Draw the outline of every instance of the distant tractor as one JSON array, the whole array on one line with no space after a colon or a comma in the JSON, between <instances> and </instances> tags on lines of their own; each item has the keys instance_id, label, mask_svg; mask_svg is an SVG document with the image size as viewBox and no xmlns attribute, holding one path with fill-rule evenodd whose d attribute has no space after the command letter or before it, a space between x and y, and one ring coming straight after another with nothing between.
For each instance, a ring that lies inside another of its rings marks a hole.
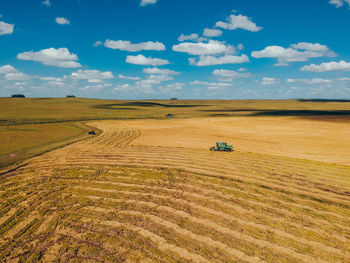
<instances>
[{"instance_id":1,"label":"distant tractor","mask_svg":"<svg viewBox=\"0 0 350 263\"><path fill-rule=\"evenodd\" d=\"M210 150L211 151L221 151L232 152L233 150L233 146L231 145L229 145L225 142L216 142L216 146L211 147Z\"/></svg>"},{"instance_id":2,"label":"distant tractor","mask_svg":"<svg viewBox=\"0 0 350 263\"><path fill-rule=\"evenodd\" d=\"M88 135L96 135L95 131L93 130L89 130L88 133Z\"/></svg>"}]
</instances>

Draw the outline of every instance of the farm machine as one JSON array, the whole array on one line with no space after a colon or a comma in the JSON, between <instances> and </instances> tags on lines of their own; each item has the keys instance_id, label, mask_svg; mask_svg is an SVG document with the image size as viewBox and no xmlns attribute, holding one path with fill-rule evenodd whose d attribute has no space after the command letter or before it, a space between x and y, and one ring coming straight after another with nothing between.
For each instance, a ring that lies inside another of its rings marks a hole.
<instances>
[{"instance_id":1,"label":"farm machine","mask_svg":"<svg viewBox=\"0 0 350 263\"><path fill-rule=\"evenodd\" d=\"M233 146L231 145L229 145L225 142L216 142L216 146L211 147L210 150L211 151L221 151L232 152L233 150Z\"/></svg>"}]
</instances>

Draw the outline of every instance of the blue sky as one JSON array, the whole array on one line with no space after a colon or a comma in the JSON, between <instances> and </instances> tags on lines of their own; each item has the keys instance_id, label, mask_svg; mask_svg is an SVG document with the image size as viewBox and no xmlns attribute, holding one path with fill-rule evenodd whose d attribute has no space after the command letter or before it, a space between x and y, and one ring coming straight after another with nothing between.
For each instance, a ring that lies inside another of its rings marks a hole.
<instances>
[{"instance_id":1,"label":"blue sky","mask_svg":"<svg viewBox=\"0 0 350 263\"><path fill-rule=\"evenodd\" d=\"M22 93L29 97L60 97L72 94L82 97L124 99L148 99L152 98L167 99L171 97L186 99L329 98L350 99L350 0L247 0L243 1L225 0L35 0L2 0L0 6L0 96L9 96L14 93Z\"/></svg>"}]
</instances>

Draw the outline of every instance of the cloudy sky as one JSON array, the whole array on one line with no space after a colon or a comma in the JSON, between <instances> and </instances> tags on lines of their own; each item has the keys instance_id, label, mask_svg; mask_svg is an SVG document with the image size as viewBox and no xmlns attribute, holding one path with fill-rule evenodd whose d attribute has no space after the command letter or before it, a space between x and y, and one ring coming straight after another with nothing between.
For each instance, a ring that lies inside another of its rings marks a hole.
<instances>
[{"instance_id":1,"label":"cloudy sky","mask_svg":"<svg viewBox=\"0 0 350 263\"><path fill-rule=\"evenodd\" d=\"M301 98L333 98L350 99L350 0L244 0L90 0L0 0L0 96L9 96L14 93L22 93L29 97L60 97L72 94L82 97L124 99L170 98L175 97L186 99Z\"/></svg>"}]
</instances>

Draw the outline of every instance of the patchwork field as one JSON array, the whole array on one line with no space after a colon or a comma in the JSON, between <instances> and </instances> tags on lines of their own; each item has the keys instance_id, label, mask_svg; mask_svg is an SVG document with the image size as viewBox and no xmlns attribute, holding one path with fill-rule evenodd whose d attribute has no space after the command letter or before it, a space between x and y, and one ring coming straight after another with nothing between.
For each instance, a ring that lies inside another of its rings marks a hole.
<instances>
[{"instance_id":1,"label":"patchwork field","mask_svg":"<svg viewBox=\"0 0 350 263\"><path fill-rule=\"evenodd\" d=\"M67 146L28 160L17 166L9 167L1 172L0 249L0 261L6 262L257 262L350 262L350 180L349 151L345 146L349 139L349 124L345 122L329 122L292 118L273 118L269 117L253 118L236 118L219 118L171 120L99 121L89 123L104 131L100 135ZM207 149L219 139L232 142L237 150L233 153L211 152Z\"/></svg>"}]
</instances>

